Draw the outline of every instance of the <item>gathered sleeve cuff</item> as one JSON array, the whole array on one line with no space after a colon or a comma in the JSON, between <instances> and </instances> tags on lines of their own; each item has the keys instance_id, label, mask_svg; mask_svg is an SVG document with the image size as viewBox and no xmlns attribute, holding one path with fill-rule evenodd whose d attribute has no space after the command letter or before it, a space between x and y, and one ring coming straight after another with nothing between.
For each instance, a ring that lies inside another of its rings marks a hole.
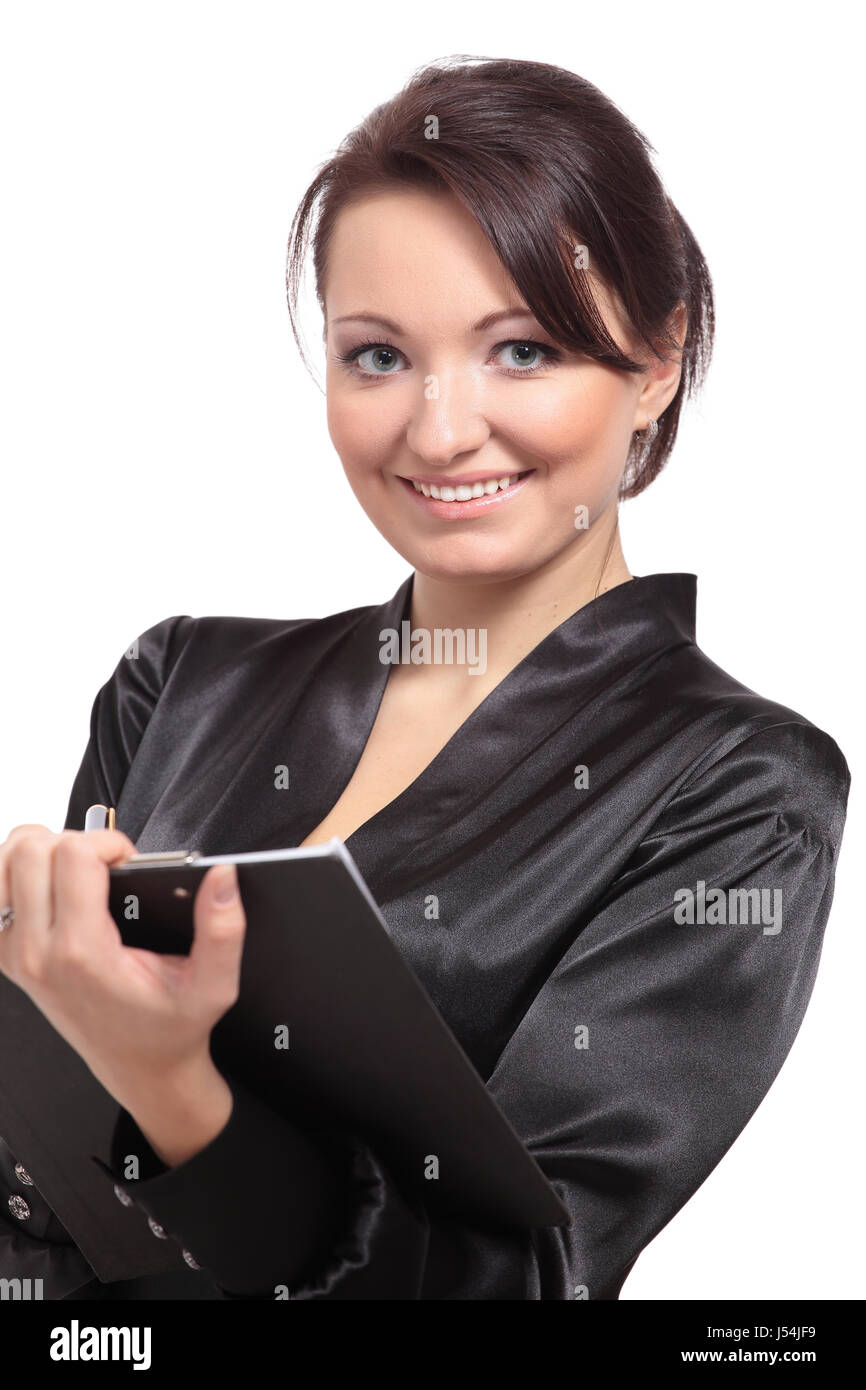
<instances>
[{"instance_id":1,"label":"gathered sleeve cuff","mask_svg":"<svg viewBox=\"0 0 866 1390\"><path fill-rule=\"evenodd\" d=\"M177 1240L188 1266L205 1269L227 1298L417 1298L426 1249L426 1219L422 1211L406 1204L378 1159L358 1138L330 1131L311 1134L290 1123L232 1078L227 1078L234 1101L228 1122L211 1142L185 1162L168 1168L156 1154L129 1113L121 1108L113 1136L110 1166L93 1154L92 1159L112 1181L119 1200L137 1204L147 1217L155 1238ZM128 1177L133 1157L140 1176Z\"/></svg>"}]
</instances>

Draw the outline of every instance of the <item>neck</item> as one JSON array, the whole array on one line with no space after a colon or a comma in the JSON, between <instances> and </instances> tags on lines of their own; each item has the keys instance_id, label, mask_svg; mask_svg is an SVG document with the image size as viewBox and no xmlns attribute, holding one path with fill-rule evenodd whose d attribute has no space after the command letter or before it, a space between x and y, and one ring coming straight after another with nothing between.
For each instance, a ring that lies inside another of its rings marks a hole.
<instances>
[{"instance_id":1,"label":"neck","mask_svg":"<svg viewBox=\"0 0 866 1390\"><path fill-rule=\"evenodd\" d=\"M485 583L468 583L434 578L415 570L410 619L413 629L473 629L486 631L488 684L496 684L529 652L566 619L602 593L631 579L622 550L615 502L591 527L548 564L519 578ZM461 669L444 665L427 673L445 686L465 684Z\"/></svg>"}]
</instances>

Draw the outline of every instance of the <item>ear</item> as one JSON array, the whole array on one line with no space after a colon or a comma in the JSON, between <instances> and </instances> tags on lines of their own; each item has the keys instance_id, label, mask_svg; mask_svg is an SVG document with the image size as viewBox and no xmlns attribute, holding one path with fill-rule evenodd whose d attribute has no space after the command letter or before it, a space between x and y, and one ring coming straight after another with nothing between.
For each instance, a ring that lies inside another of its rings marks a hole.
<instances>
[{"instance_id":1,"label":"ear","mask_svg":"<svg viewBox=\"0 0 866 1390\"><path fill-rule=\"evenodd\" d=\"M678 301L665 323L665 333L653 344L658 355L649 357L644 375L644 385L636 402L634 430L645 429L650 419L658 420L675 395L679 387L682 373L681 360L688 327L686 307L684 301Z\"/></svg>"}]
</instances>

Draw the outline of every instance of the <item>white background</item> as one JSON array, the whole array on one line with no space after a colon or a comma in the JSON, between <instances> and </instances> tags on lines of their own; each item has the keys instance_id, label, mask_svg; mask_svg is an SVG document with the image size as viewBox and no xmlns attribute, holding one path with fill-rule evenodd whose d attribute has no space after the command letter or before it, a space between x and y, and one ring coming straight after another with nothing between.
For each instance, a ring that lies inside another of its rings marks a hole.
<instances>
[{"instance_id":1,"label":"white background","mask_svg":"<svg viewBox=\"0 0 866 1390\"><path fill-rule=\"evenodd\" d=\"M397 7L260 3L5 3L1 9L0 446L2 453L2 725L0 731L0 838L21 821L61 826L96 692L137 633L173 613L312 617L388 598L409 571L358 509L326 432L323 395L299 361L285 308L284 263L289 221L307 184L346 132L425 63L451 53L551 61L588 77L652 140L665 184L697 236L713 274L719 319L714 364L700 403L687 409L672 462L647 494L621 509L625 551L633 574L683 570L698 574L698 642L714 660L756 691L796 709L835 737L854 771L849 817L817 987L798 1039L766 1101L706 1184L637 1261L623 1298L863 1298L863 914L857 865L862 848L862 690L857 681L863 626L862 219L859 215L860 57L847 5L740 4L588 7L450 3ZM311 314L306 338L317 355L322 324Z\"/></svg>"}]
</instances>

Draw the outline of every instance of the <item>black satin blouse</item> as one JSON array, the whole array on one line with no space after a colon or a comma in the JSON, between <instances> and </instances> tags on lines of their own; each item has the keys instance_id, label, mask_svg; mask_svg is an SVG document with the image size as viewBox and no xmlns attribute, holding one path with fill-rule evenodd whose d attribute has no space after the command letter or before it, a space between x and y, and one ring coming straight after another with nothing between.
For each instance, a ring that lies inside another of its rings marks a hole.
<instances>
[{"instance_id":1,"label":"black satin blouse","mask_svg":"<svg viewBox=\"0 0 866 1390\"><path fill-rule=\"evenodd\" d=\"M355 1134L325 1146L270 1111L229 1077L236 1103L227 1126L203 1151L171 1170L160 1163L126 1111L119 1112L111 1165L103 1171L177 1249L177 1273L101 1285L56 1227L27 1236L30 1264L63 1257L47 1297L524 1300L615 1299L638 1254L705 1180L760 1104L792 1045L812 990L830 905L851 777L837 743L802 716L749 690L714 664L695 643L695 576L659 573L606 591L560 624L486 697L414 783L346 840L399 946L495 1098L571 1211L573 1225L525 1233L441 1218L401 1191L378 1154ZM380 662L381 632L410 617L412 575L388 602L311 620L173 616L143 632L95 698L88 746L72 789L66 827L81 829L88 804L106 802L139 851L191 848L216 853L295 846L324 818L348 783L370 733L390 668ZM0 1272L26 1274L20 1225L6 1207L15 1186L14 1156L0 1151L4 1201ZM123 1180L123 1155L146 1155L141 1180ZM700 1270L690 1273L689 1293L700 1297ZM690 893L696 921L682 920Z\"/></svg>"}]
</instances>

